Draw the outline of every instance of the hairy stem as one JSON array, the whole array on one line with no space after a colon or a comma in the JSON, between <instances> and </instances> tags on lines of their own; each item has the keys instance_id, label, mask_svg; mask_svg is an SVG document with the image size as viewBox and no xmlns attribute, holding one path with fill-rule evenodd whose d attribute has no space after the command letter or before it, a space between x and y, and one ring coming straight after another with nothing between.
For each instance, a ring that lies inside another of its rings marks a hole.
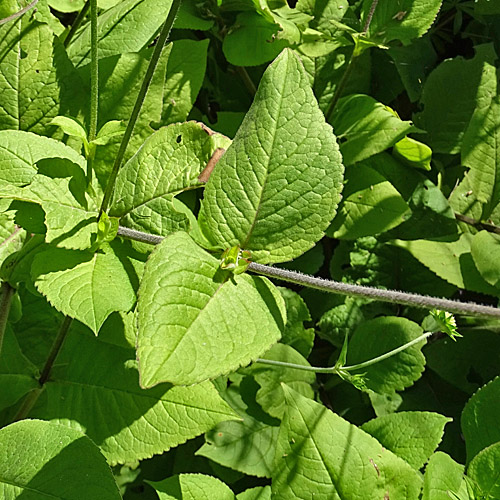
<instances>
[{"instance_id":1,"label":"hairy stem","mask_svg":"<svg viewBox=\"0 0 500 500\"><path fill-rule=\"evenodd\" d=\"M35 6L38 2L38 0L33 0L32 2L22 9L15 13L5 18L1 19L0 20L0 25L6 24L7 23L20 17Z\"/></svg>"},{"instance_id":2,"label":"hairy stem","mask_svg":"<svg viewBox=\"0 0 500 500\"><path fill-rule=\"evenodd\" d=\"M15 290L8 282L2 282L0 289L0 354L1 354L4 336L5 334L9 314L13 296L14 296Z\"/></svg>"},{"instance_id":3,"label":"hairy stem","mask_svg":"<svg viewBox=\"0 0 500 500\"><path fill-rule=\"evenodd\" d=\"M459 314L500 318L500 309L474 303L468 303L452 300L392 290L388 290L339 282L316 277L280 268L259 264L251 262L248 268L251 271L272 278L276 278L281 280L327 292L357 297L426 309L437 309ZM118 230L118 235L127 238L154 245L160 243L163 239L162 237L130 229L120 226Z\"/></svg>"},{"instance_id":4,"label":"hairy stem","mask_svg":"<svg viewBox=\"0 0 500 500\"><path fill-rule=\"evenodd\" d=\"M169 13L160 33L140 90L124 134L107 184L100 211L100 215L107 210L114 188L115 181L122 163L125 153L147 93L150 84L165 44L176 16L181 0L173 0Z\"/></svg>"},{"instance_id":5,"label":"hairy stem","mask_svg":"<svg viewBox=\"0 0 500 500\"><path fill-rule=\"evenodd\" d=\"M425 332L425 333L403 345L391 351L377 357L361 363L349 366L343 366L342 369L344 371L352 371L365 368L395 355L431 336L435 332Z\"/></svg>"},{"instance_id":6,"label":"hairy stem","mask_svg":"<svg viewBox=\"0 0 500 500\"><path fill-rule=\"evenodd\" d=\"M54 363L61 349L72 322L72 318L65 316L55 340L52 346L38 381L39 387L28 393L15 416L13 421L17 421L26 418L41 394L42 394L45 384L49 378Z\"/></svg>"},{"instance_id":7,"label":"hairy stem","mask_svg":"<svg viewBox=\"0 0 500 500\"><path fill-rule=\"evenodd\" d=\"M500 235L500 227L493 224L482 222L461 214L455 213L455 218L459 221L463 222L476 228L480 230L485 230L492 233Z\"/></svg>"},{"instance_id":8,"label":"hairy stem","mask_svg":"<svg viewBox=\"0 0 500 500\"><path fill-rule=\"evenodd\" d=\"M493 307L472 303L461 302L447 299L391 290L386 290L370 287L339 282L315 277L296 272L255 263L251 263L248 269L265 276L332 293L340 294L421 308L428 309L437 309L459 314L500 318L500 309Z\"/></svg>"},{"instance_id":9,"label":"hairy stem","mask_svg":"<svg viewBox=\"0 0 500 500\"><path fill-rule=\"evenodd\" d=\"M97 0L90 0L90 6L91 46L91 77L90 100L90 121L88 138L89 142L93 141L96 137L97 131L98 109L98 42L97 19Z\"/></svg>"},{"instance_id":10,"label":"hairy stem","mask_svg":"<svg viewBox=\"0 0 500 500\"><path fill-rule=\"evenodd\" d=\"M255 85L253 81L251 79L245 67L237 66L235 68L242 81L252 97L255 96L257 90Z\"/></svg>"},{"instance_id":11,"label":"hairy stem","mask_svg":"<svg viewBox=\"0 0 500 500\"><path fill-rule=\"evenodd\" d=\"M365 34L367 33L371 23L376 8L379 1L380 0L373 0L369 11L364 24L362 33Z\"/></svg>"},{"instance_id":12,"label":"hairy stem","mask_svg":"<svg viewBox=\"0 0 500 500\"><path fill-rule=\"evenodd\" d=\"M64 47L68 47L77 30L78 30L86 16L88 11L90 7L90 0L87 1L75 19L63 43Z\"/></svg>"}]
</instances>

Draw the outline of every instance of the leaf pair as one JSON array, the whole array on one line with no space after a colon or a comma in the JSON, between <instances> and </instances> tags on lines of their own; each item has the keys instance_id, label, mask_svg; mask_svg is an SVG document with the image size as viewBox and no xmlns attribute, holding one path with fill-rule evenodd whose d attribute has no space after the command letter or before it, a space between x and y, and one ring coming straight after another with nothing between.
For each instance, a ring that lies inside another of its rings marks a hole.
<instances>
[{"instance_id":1,"label":"leaf pair","mask_svg":"<svg viewBox=\"0 0 500 500\"><path fill-rule=\"evenodd\" d=\"M293 259L308 250L320 239L335 213L341 187L343 167L335 136L320 111L301 63L291 51L285 50L265 72L254 101L233 142L216 166L205 189L200 226L214 248L226 249L236 247L251 252L252 260L264 263L281 262ZM284 301L267 279L234 274L220 268L219 260L202 250L186 234L178 233L167 237L149 258L139 293L138 314L138 354L142 386L149 387L164 381L180 384L191 384L229 372L256 359L279 339L285 323Z\"/></svg>"}]
</instances>

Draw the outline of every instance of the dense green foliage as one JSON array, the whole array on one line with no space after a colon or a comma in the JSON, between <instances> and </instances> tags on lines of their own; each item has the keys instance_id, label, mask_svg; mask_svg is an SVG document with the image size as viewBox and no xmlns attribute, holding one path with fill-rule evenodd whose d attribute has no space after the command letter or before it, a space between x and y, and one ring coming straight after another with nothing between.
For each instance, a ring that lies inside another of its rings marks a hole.
<instances>
[{"instance_id":1,"label":"dense green foliage","mask_svg":"<svg viewBox=\"0 0 500 500\"><path fill-rule=\"evenodd\" d=\"M0 6L0 497L5 499L246 500L266 499L467 500L500 499L500 336L500 100L499 96L500 2L490 0L182 0L104 0L2 0ZM482 309L442 301L443 309L472 313L452 317L425 295L487 305ZM382 293L381 288L412 292L413 296ZM317 282L304 275L314 275L341 283ZM341 287L334 296L316 288ZM273 268L289 285L270 278ZM351 284L375 288L359 293Z\"/></svg>"}]
</instances>

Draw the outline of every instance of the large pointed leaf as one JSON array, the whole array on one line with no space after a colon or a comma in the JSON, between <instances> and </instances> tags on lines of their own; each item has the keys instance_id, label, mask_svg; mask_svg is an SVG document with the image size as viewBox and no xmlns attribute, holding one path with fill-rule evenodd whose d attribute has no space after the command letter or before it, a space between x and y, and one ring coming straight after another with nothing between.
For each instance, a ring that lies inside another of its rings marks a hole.
<instances>
[{"instance_id":1,"label":"large pointed leaf","mask_svg":"<svg viewBox=\"0 0 500 500\"><path fill-rule=\"evenodd\" d=\"M55 308L66 315L77 319L89 327L96 335L107 317L114 311L129 311L135 303L135 294L131 281L127 264L118 257L111 246L104 244L98 252L81 251L50 247L34 257L32 268L32 275L38 290L44 295Z\"/></svg>"},{"instance_id":2,"label":"large pointed leaf","mask_svg":"<svg viewBox=\"0 0 500 500\"><path fill-rule=\"evenodd\" d=\"M44 137L38 136L32 133L12 130L0 131L0 180L5 181L16 186L21 186L30 183L37 171L37 162L47 159L51 159L64 158L84 169L85 165L85 159L77 153L71 148L58 141Z\"/></svg>"},{"instance_id":3,"label":"large pointed leaf","mask_svg":"<svg viewBox=\"0 0 500 500\"><path fill-rule=\"evenodd\" d=\"M252 251L254 260L264 263L287 261L300 255L310 248L322 237L329 222L333 218L338 201L343 168L335 137L318 107L302 64L290 50L285 50L269 67L263 76L253 104L246 116L231 146L215 168L206 187L204 205L208 226L218 244L225 248L236 245Z\"/></svg>"},{"instance_id":4,"label":"large pointed leaf","mask_svg":"<svg viewBox=\"0 0 500 500\"><path fill-rule=\"evenodd\" d=\"M148 387L167 381L177 384L192 384L230 372L254 360L279 339L285 323L285 312L283 300L276 288L266 279L245 274L234 276L230 272L221 270L219 261L196 245L186 233L178 232L167 237L153 252L148 260L139 293L137 350L142 387Z\"/></svg>"},{"instance_id":5,"label":"large pointed leaf","mask_svg":"<svg viewBox=\"0 0 500 500\"><path fill-rule=\"evenodd\" d=\"M239 418L221 398L211 383L205 383L189 387L175 387L165 384L150 390L140 389L134 350L102 341L92 336L70 331L49 381L45 386L46 397L42 398L41 403L32 413L39 418L61 422L71 427L82 429L98 445L110 464L134 462L163 452L207 431L219 422Z\"/></svg>"},{"instance_id":6,"label":"large pointed leaf","mask_svg":"<svg viewBox=\"0 0 500 500\"><path fill-rule=\"evenodd\" d=\"M160 2L153 0L124 0L100 15L98 19L98 57L101 58L128 52L137 52L144 48L153 38L166 18L171 6L171 0ZM77 67L87 64L90 60L90 22L74 37L69 49L69 55Z\"/></svg>"},{"instance_id":7,"label":"large pointed leaf","mask_svg":"<svg viewBox=\"0 0 500 500\"><path fill-rule=\"evenodd\" d=\"M429 458L441 441L444 431L444 426L452 420L437 413L416 411L400 412L385 415L371 420L362 425L362 429L377 439L386 448L410 464L415 470L419 470Z\"/></svg>"},{"instance_id":8,"label":"large pointed leaf","mask_svg":"<svg viewBox=\"0 0 500 500\"><path fill-rule=\"evenodd\" d=\"M472 479L484 496L483 498L494 499L500 497L500 475L498 472L498 465L500 462L500 442L497 442L478 453L474 458L469 465L467 472L468 477Z\"/></svg>"},{"instance_id":9,"label":"large pointed leaf","mask_svg":"<svg viewBox=\"0 0 500 500\"><path fill-rule=\"evenodd\" d=\"M234 494L228 486L215 477L199 474L181 474L156 482L149 482L155 489L160 500L234 500Z\"/></svg>"},{"instance_id":10,"label":"large pointed leaf","mask_svg":"<svg viewBox=\"0 0 500 500\"><path fill-rule=\"evenodd\" d=\"M97 499L102 500L119 500L121 496L110 469L96 445L80 431L55 423L32 420L24 420L10 425L0 430L0 493L4 499L27 498L42 500L64 499L69 500Z\"/></svg>"},{"instance_id":11,"label":"large pointed leaf","mask_svg":"<svg viewBox=\"0 0 500 500\"><path fill-rule=\"evenodd\" d=\"M280 430L276 455L276 470L273 476L272 490L274 496L283 500L320 498L324 499L347 500L362 498L366 500L380 500L384 498L414 500L418 498L421 486L421 480L417 472L404 461L386 449L372 437L327 409L322 405L302 396L285 386L287 408Z\"/></svg>"},{"instance_id":12,"label":"large pointed leaf","mask_svg":"<svg viewBox=\"0 0 500 500\"><path fill-rule=\"evenodd\" d=\"M0 129L15 129L47 134L47 124L52 118L60 114L76 116L82 103L81 84L61 42L56 38L48 25L34 21L31 15L25 15L1 28L0 43L0 93L1 97L0 112Z\"/></svg>"},{"instance_id":13,"label":"large pointed leaf","mask_svg":"<svg viewBox=\"0 0 500 500\"><path fill-rule=\"evenodd\" d=\"M450 456L442 452L436 452L430 459L426 467L424 478L423 493L422 500L450 500L450 492L456 493L459 489L462 481L464 467L455 462Z\"/></svg>"},{"instance_id":14,"label":"large pointed leaf","mask_svg":"<svg viewBox=\"0 0 500 500\"><path fill-rule=\"evenodd\" d=\"M227 147L230 141L220 134L213 133L200 123L190 122L166 126L152 135L120 171L116 182L113 205L110 211L110 215L122 218L122 224L133 228L164 235L177 230L187 229L189 222L185 214L175 210L173 203L174 196L187 189L203 185L197 178L206 166L217 147Z\"/></svg>"}]
</instances>

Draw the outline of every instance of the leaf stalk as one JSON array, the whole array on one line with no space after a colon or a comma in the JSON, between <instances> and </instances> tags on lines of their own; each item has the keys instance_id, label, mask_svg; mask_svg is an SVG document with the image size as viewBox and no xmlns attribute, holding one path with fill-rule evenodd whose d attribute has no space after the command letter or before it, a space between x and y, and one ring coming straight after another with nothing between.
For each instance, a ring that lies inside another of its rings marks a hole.
<instances>
[{"instance_id":1,"label":"leaf stalk","mask_svg":"<svg viewBox=\"0 0 500 500\"><path fill-rule=\"evenodd\" d=\"M106 188L100 210L99 217L103 212L107 211L113 192L118 172L122 164L123 159L144 101L153 76L157 66L163 49L175 19L178 10L182 0L173 0L172 4L155 46L152 56L134 106L117 154Z\"/></svg>"},{"instance_id":2,"label":"leaf stalk","mask_svg":"<svg viewBox=\"0 0 500 500\"><path fill-rule=\"evenodd\" d=\"M63 43L64 47L67 48L74 36L76 32L79 28L85 18L90 7L91 0L87 0L87 1L75 19Z\"/></svg>"},{"instance_id":3,"label":"leaf stalk","mask_svg":"<svg viewBox=\"0 0 500 500\"><path fill-rule=\"evenodd\" d=\"M15 290L8 282L2 282L0 289L0 355L2 350L3 341L6 329L13 296L14 296Z\"/></svg>"}]
</instances>

